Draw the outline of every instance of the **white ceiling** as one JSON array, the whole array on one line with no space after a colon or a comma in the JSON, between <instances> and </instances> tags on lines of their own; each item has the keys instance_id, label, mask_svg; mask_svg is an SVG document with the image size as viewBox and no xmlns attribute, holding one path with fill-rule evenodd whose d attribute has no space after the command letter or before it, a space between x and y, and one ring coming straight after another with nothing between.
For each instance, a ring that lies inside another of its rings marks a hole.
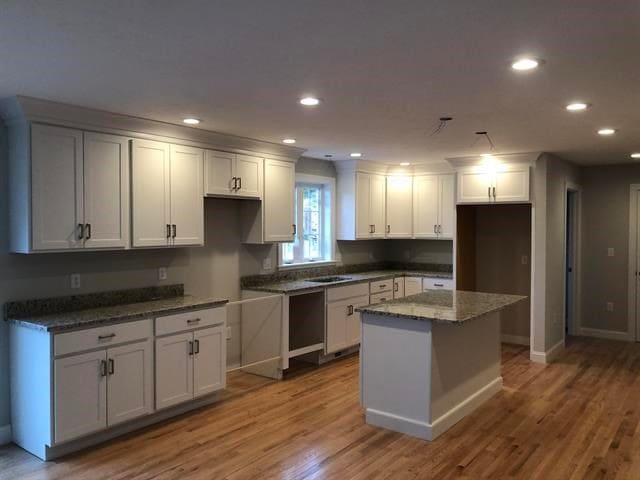
<instances>
[{"instance_id":1,"label":"white ceiling","mask_svg":"<svg viewBox=\"0 0 640 480\"><path fill-rule=\"evenodd\" d=\"M164 1L156 0L64 1L2 0L0 4L0 97L21 94L176 123L187 113L203 118L202 128L277 142L292 135L314 158L333 153L335 159L345 159L350 151L362 151L366 159L385 162L421 162L488 152L488 145L481 138L473 148L477 130L488 130L499 153L549 151L580 164L625 163L631 151L640 151L640 2L633 0L492 0L288 0ZM538 71L518 74L509 69L509 60L522 53L547 60ZM297 98L310 92L325 99L320 108L306 109L297 104ZM583 114L567 114L563 105L577 98L594 104ZM442 114L455 118L440 135L429 137ZM613 138L600 138L594 131L603 125L620 129Z\"/></svg>"}]
</instances>

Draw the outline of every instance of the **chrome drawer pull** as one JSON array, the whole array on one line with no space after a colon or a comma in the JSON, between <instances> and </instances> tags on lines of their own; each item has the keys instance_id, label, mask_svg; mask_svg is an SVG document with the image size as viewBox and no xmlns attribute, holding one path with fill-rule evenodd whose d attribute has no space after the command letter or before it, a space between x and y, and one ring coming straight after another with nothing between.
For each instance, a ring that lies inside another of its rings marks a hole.
<instances>
[{"instance_id":1,"label":"chrome drawer pull","mask_svg":"<svg viewBox=\"0 0 640 480\"><path fill-rule=\"evenodd\" d=\"M99 340L103 340L113 338L117 335L114 333L110 333L112 334L104 335L99 335L98 338Z\"/></svg>"},{"instance_id":2,"label":"chrome drawer pull","mask_svg":"<svg viewBox=\"0 0 640 480\"><path fill-rule=\"evenodd\" d=\"M187 323L190 324L195 324L200 322L202 320L199 318L194 318L196 319L191 319L187 320Z\"/></svg>"},{"instance_id":3,"label":"chrome drawer pull","mask_svg":"<svg viewBox=\"0 0 640 480\"><path fill-rule=\"evenodd\" d=\"M434 286L437 287L444 287L444 285L440 283L434 283Z\"/></svg>"}]
</instances>

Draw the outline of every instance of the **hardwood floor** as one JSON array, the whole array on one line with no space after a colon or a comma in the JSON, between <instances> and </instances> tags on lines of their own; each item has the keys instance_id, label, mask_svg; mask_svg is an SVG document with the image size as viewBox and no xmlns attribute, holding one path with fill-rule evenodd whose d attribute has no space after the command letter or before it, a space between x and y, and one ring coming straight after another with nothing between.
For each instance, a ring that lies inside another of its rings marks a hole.
<instances>
[{"instance_id":1,"label":"hardwood floor","mask_svg":"<svg viewBox=\"0 0 640 480\"><path fill-rule=\"evenodd\" d=\"M231 380L229 397L220 403L55 462L43 463L14 446L0 448L0 479L230 479L406 479L488 478L551 479L640 478L640 344L581 338L569 339L566 351L557 362L546 367L528 362L528 348L503 345L504 390L432 444L365 425L358 401L357 355L317 368L301 369L282 382L270 382L246 374Z\"/></svg>"}]
</instances>

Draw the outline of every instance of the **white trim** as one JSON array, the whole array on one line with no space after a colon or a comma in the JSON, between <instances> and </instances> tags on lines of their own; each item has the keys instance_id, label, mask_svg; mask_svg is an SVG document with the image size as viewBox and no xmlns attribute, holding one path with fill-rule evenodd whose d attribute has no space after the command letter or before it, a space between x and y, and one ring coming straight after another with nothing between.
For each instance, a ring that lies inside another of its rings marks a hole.
<instances>
[{"instance_id":1,"label":"white trim","mask_svg":"<svg viewBox=\"0 0 640 480\"><path fill-rule=\"evenodd\" d=\"M585 336L608 339L614 340L627 341L635 341L634 336L630 332L616 331L585 327L580 328L580 335Z\"/></svg>"},{"instance_id":2,"label":"white trim","mask_svg":"<svg viewBox=\"0 0 640 480\"><path fill-rule=\"evenodd\" d=\"M0 445L4 445L10 443L12 440L11 424L6 424L8 425L1 426L0 429Z\"/></svg>"},{"instance_id":3,"label":"white trim","mask_svg":"<svg viewBox=\"0 0 640 480\"><path fill-rule=\"evenodd\" d=\"M565 322L567 292L566 277L567 239L568 231L566 227L567 223L568 208L567 197L568 192L576 192L574 219L574 254L573 275L574 279L573 312L570 334L575 335L581 331L581 284L580 280L581 276L581 241L582 201L582 187L571 182L565 182L565 188L563 201L564 209L564 234L563 257L563 327ZM563 339L566 338L565 328L563 328Z\"/></svg>"},{"instance_id":4,"label":"white trim","mask_svg":"<svg viewBox=\"0 0 640 480\"><path fill-rule=\"evenodd\" d=\"M637 271L638 245L638 213L637 209L640 184L630 184L630 191L629 227L628 260L628 322L627 335L636 341L640 341L640 328L637 324L637 315L636 310L637 306L636 297L636 279L635 272Z\"/></svg>"},{"instance_id":5,"label":"white trim","mask_svg":"<svg viewBox=\"0 0 640 480\"><path fill-rule=\"evenodd\" d=\"M565 345L565 339L563 339L545 352L541 352L535 351L532 347L530 354L530 360L535 363L548 364L554 361L561 353L564 349Z\"/></svg>"},{"instance_id":6,"label":"white trim","mask_svg":"<svg viewBox=\"0 0 640 480\"><path fill-rule=\"evenodd\" d=\"M501 334L501 343L506 343L519 345L530 346L530 337L526 336L517 335Z\"/></svg>"},{"instance_id":7,"label":"white trim","mask_svg":"<svg viewBox=\"0 0 640 480\"><path fill-rule=\"evenodd\" d=\"M287 270L306 269L315 267L332 266L338 263L335 259L332 261L319 261L303 263L288 264L278 265L278 270Z\"/></svg>"}]
</instances>

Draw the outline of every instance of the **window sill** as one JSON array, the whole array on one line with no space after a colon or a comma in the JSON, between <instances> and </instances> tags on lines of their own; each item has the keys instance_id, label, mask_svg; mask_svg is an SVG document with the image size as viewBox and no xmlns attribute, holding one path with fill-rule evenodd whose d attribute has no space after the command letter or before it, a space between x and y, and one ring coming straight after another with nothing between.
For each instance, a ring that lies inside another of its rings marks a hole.
<instances>
[{"instance_id":1,"label":"window sill","mask_svg":"<svg viewBox=\"0 0 640 480\"><path fill-rule=\"evenodd\" d=\"M329 261L321 261L301 263L291 264L283 264L278 266L278 270L290 270L310 268L317 267L328 266L332 266L338 263L334 260Z\"/></svg>"}]
</instances>

